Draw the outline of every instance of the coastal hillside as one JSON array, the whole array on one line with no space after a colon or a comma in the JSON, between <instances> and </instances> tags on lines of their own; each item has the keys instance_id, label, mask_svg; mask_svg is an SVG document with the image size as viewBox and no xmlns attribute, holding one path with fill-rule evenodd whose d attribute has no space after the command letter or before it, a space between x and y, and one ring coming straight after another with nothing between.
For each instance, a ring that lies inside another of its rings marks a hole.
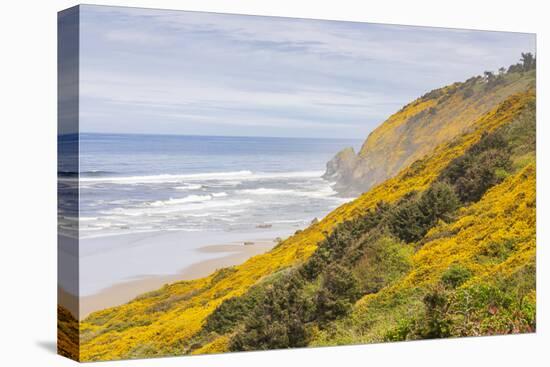
<instances>
[{"instance_id":1,"label":"coastal hillside","mask_svg":"<svg viewBox=\"0 0 550 367\"><path fill-rule=\"evenodd\" d=\"M335 182L335 189L346 195L352 195L363 192L391 177L413 162L429 153L437 146L452 139L470 129L475 121L511 95L516 93L523 92L533 87L535 80L534 62L531 54L523 54L522 63L510 66L507 70L503 68L496 74L487 71L483 76L472 77L464 82L458 82L429 92L405 106L376 128L368 137L357 154L351 147L340 151L328 164L323 178Z\"/></svg>"},{"instance_id":2,"label":"coastal hillside","mask_svg":"<svg viewBox=\"0 0 550 367\"><path fill-rule=\"evenodd\" d=\"M534 269L535 235L535 113L534 70L520 65L499 76L505 80L494 87L487 81L476 78L472 90L481 98L478 88L499 89L499 93L491 92L492 107L468 114L445 107L449 116L459 115L468 120L445 138L408 163L395 163L387 174L356 199L336 209L321 220L283 241L268 253L253 257L241 265L219 270L205 278L174 283L140 296L126 304L93 313L80 323L80 360L87 361L246 350L253 350L458 336L532 332L536 329ZM415 102L402 109L417 112L436 106L442 95ZM436 129L454 129L449 122L441 125L433 122L429 137L439 135ZM382 133L374 152L383 149L389 137ZM406 128L407 122L399 118L392 129ZM448 100L458 99L456 90Z\"/></svg>"},{"instance_id":3,"label":"coastal hillside","mask_svg":"<svg viewBox=\"0 0 550 367\"><path fill-rule=\"evenodd\" d=\"M436 149L433 155L416 162L397 176L398 180L424 177L428 172L437 174L422 190L414 189L396 201L381 200L362 214L340 224L322 241L307 261L277 274L254 287L241 297L224 302L207 320L200 333L194 337L194 353L254 350L406 340L532 332L536 331L535 254L536 225L535 174L535 113L534 94L528 93L511 97L476 123L476 132L464 135ZM434 163L443 161L449 152L458 148L462 153L439 170Z\"/></svg>"}]
</instances>

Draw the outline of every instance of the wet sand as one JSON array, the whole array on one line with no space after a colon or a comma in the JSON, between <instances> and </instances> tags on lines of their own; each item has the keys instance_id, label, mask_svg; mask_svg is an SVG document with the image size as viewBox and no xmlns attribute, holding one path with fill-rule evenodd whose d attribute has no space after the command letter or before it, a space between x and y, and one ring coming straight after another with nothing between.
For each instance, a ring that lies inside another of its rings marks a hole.
<instances>
[{"instance_id":1,"label":"wet sand","mask_svg":"<svg viewBox=\"0 0 550 367\"><path fill-rule=\"evenodd\" d=\"M139 295L159 288L166 284L182 280L190 280L208 276L216 270L222 268L240 264L244 262L251 257L268 251L276 245L276 241L269 239L264 239L260 240L249 240L254 244L244 245L244 242L221 245L210 245L201 247L196 251L207 254L225 254L227 255L202 261L201 261L183 268L180 272L170 275L161 275L145 276L142 278L116 284L100 291L94 294L80 297L79 319L83 319L92 312L126 303ZM70 302L69 299L64 302Z\"/></svg>"}]
</instances>

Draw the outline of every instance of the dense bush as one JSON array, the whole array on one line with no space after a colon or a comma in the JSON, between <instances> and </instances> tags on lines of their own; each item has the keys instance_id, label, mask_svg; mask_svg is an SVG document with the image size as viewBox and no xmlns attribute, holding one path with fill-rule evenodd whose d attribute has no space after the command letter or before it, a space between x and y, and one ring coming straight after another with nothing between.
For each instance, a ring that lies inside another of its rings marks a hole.
<instances>
[{"instance_id":1,"label":"dense bush","mask_svg":"<svg viewBox=\"0 0 550 367\"><path fill-rule=\"evenodd\" d=\"M361 258L354 267L354 272L361 286L363 293L370 294L377 292L397 279L407 272L411 267L410 259L413 253L413 246L407 245L386 233L384 233L379 236L370 236L364 240L363 249Z\"/></svg>"},{"instance_id":2,"label":"dense bush","mask_svg":"<svg viewBox=\"0 0 550 367\"><path fill-rule=\"evenodd\" d=\"M389 225L393 234L402 240L409 243L420 240L427 232L432 227L440 220L447 221L451 219L452 215L459 206L459 202L451 186L443 182L436 182L425 192L418 199L415 197L410 197L405 199L396 206L389 220Z\"/></svg>"},{"instance_id":3,"label":"dense bush","mask_svg":"<svg viewBox=\"0 0 550 367\"><path fill-rule=\"evenodd\" d=\"M311 310L310 301L302 295L303 280L299 274L293 273L266 287L265 292L255 308L245 320L243 330L237 333L231 340L230 349L234 351L241 350L261 350L307 346L308 334L304 320L308 320Z\"/></svg>"},{"instance_id":4,"label":"dense bush","mask_svg":"<svg viewBox=\"0 0 550 367\"><path fill-rule=\"evenodd\" d=\"M444 338L451 336L451 328L452 322L448 316L448 312L450 305L448 293L443 287L437 286L424 296L425 312L424 318L417 325L417 336L422 339Z\"/></svg>"},{"instance_id":5,"label":"dense bush","mask_svg":"<svg viewBox=\"0 0 550 367\"><path fill-rule=\"evenodd\" d=\"M443 274L441 282L430 288L423 297L424 309L423 313L415 317L401 320L395 327L386 333L384 339L389 341L417 339L442 338L447 337L489 335L532 332L536 331L535 280L535 267L534 262L530 265L526 265L516 272L505 278L498 279L493 282L480 282L464 287L458 287L471 277L470 271L457 265L452 266Z\"/></svg>"},{"instance_id":6,"label":"dense bush","mask_svg":"<svg viewBox=\"0 0 550 367\"><path fill-rule=\"evenodd\" d=\"M532 55L534 54L527 52L529 53L522 53L520 63L514 64L509 67L507 71L510 73L517 72L525 72L536 69L536 57Z\"/></svg>"},{"instance_id":7,"label":"dense bush","mask_svg":"<svg viewBox=\"0 0 550 367\"><path fill-rule=\"evenodd\" d=\"M315 298L316 304L316 312L315 319L322 324L334 320L347 314L351 308L352 304L358 299L361 294L359 287L359 283L352 272L346 268L337 264L329 266L323 276L322 284Z\"/></svg>"},{"instance_id":8,"label":"dense bush","mask_svg":"<svg viewBox=\"0 0 550 367\"><path fill-rule=\"evenodd\" d=\"M394 210L389 221L389 227L392 233L400 239L409 243L420 239L427 230L425 226L426 219L420 209L417 200L413 199L403 200Z\"/></svg>"},{"instance_id":9,"label":"dense bush","mask_svg":"<svg viewBox=\"0 0 550 367\"><path fill-rule=\"evenodd\" d=\"M465 203L479 200L486 190L502 181L505 176L501 173L509 171L511 167L510 152L507 141L504 138L501 131L484 135L478 143L473 146L463 155L452 162L440 175L439 180L446 182L452 185L460 201Z\"/></svg>"},{"instance_id":10,"label":"dense bush","mask_svg":"<svg viewBox=\"0 0 550 367\"><path fill-rule=\"evenodd\" d=\"M303 266L299 270L306 280L315 280L328 264L338 261L343 262L353 262L358 259L357 254L352 253L362 250L353 247L365 234L384 223L388 215L392 209L392 206L383 202L379 202L374 209L368 210L364 215L352 220L346 221L336 227L332 233L324 240L320 242L318 248Z\"/></svg>"},{"instance_id":11,"label":"dense bush","mask_svg":"<svg viewBox=\"0 0 550 367\"><path fill-rule=\"evenodd\" d=\"M246 296L240 297L235 297L225 300L207 319L204 328L205 331L215 331L219 333L224 333L233 329L236 325L247 317L249 313L256 305L261 294L258 287L254 287Z\"/></svg>"}]
</instances>

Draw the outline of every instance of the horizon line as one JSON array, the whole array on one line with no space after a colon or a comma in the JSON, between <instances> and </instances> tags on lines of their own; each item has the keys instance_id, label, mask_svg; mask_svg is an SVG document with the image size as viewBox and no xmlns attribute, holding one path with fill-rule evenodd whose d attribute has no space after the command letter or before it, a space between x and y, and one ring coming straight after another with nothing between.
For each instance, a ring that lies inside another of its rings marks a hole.
<instances>
[{"instance_id":1,"label":"horizon line","mask_svg":"<svg viewBox=\"0 0 550 367\"><path fill-rule=\"evenodd\" d=\"M176 136L184 137L215 137L246 138L263 138L286 139L306 139L329 140L365 140L366 138L337 137L311 137L289 136L276 136L254 135L217 135L195 134L164 133L133 133L111 132L90 132L84 131L82 132L77 132L62 134L57 134L58 137L66 136L87 134L100 135L122 135L145 136L169 136L178 137Z\"/></svg>"}]
</instances>

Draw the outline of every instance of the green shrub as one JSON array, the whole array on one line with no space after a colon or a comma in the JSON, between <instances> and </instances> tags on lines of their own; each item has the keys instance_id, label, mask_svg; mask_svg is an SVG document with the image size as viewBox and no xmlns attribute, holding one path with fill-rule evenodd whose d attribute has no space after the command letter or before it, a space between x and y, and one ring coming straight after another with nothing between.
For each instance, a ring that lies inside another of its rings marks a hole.
<instances>
[{"instance_id":1,"label":"green shrub","mask_svg":"<svg viewBox=\"0 0 550 367\"><path fill-rule=\"evenodd\" d=\"M400 277L410 269L410 259L414 251L413 246L404 244L395 238L387 235L373 238L369 236L363 241L367 242L364 246L361 259L357 264L354 271L361 285L363 292L367 294L375 293Z\"/></svg>"},{"instance_id":2,"label":"green shrub","mask_svg":"<svg viewBox=\"0 0 550 367\"><path fill-rule=\"evenodd\" d=\"M451 336L451 328L452 322L448 315L449 304L450 305L448 292L443 287L434 287L424 298L425 309L426 311L423 319L418 330L418 336L422 339L445 338Z\"/></svg>"},{"instance_id":3,"label":"green shrub","mask_svg":"<svg viewBox=\"0 0 550 367\"><path fill-rule=\"evenodd\" d=\"M224 301L222 303L207 319L204 328L207 331L215 331L219 333L224 333L229 331L236 325L245 318L253 307L253 302L248 301L253 297L247 296L249 297L234 297Z\"/></svg>"},{"instance_id":4,"label":"green shrub","mask_svg":"<svg viewBox=\"0 0 550 367\"><path fill-rule=\"evenodd\" d=\"M245 319L242 329L236 333L230 342L229 348L233 351L260 350L299 347L306 346L309 339L309 334L305 322L310 316L312 307L308 299L303 296L301 291L304 285L303 279L297 272L293 272L266 286L258 302Z\"/></svg>"},{"instance_id":5,"label":"green shrub","mask_svg":"<svg viewBox=\"0 0 550 367\"><path fill-rule=\"evenodd\" d=\"M413 332L416 328L416 323L414 319L403 319L398 322L397 326L393 328L386 332L383 338L384 341L400 341L407 340L411 336Z\"/></svg>"},{"instance_id":6,"label":"green shrub","mask_svg":"<svg viewBox=\"0 0 550 367\"><path fill-rule=\"evenodd\" d=\"M472 275L470 270L458 264L454 264L449 267L442 275L441 280L444 285L453 288L457 288L468 280Z\"/></svg>"},{"instance_id":7,"label":"green shrub","mask_svg":"<svg viewBox=\"0 0 550 367\"><path fill-rule=\"evenodd\" d=\"M318 292L315 299L316 309L316 320L323 324L346 315L349 311L354 302L358 299L361 294L359 287L359 283L352 272L341 265L332 264L323 275L323 279L321 287Z\"/></svg>"},{"instance_id":8,"label":"green shrub","mask_svg":"<svg viewBox=\"0 0 550 367\"><path fill-rule=\"evenodd\" d=\"M439 181L446 182L453 186L456 193L461 202L465 203L478 201L489 188L501 182L503 178L503 171L509 172L511 168L510 150L503 134L501 130L490 134L484 134L480 141L474 145L463 155L456 159L440 174Z\"/></svg>"},{"instance_id":9,"label":"green shrub","mask_svg":"<svg viewBox=\"0 0 550 367\"><path fill-rule=\"evenodd\" d=\"M388 223L392 233L402 240L408 243L418 241L440 220L448 221L451 220L453 214L459 206L459 201L452 187L448 184L444 182L436 182L418 198L414 197L409 197L397 204L388 220Z\"/></svg>"}]
</instances>

